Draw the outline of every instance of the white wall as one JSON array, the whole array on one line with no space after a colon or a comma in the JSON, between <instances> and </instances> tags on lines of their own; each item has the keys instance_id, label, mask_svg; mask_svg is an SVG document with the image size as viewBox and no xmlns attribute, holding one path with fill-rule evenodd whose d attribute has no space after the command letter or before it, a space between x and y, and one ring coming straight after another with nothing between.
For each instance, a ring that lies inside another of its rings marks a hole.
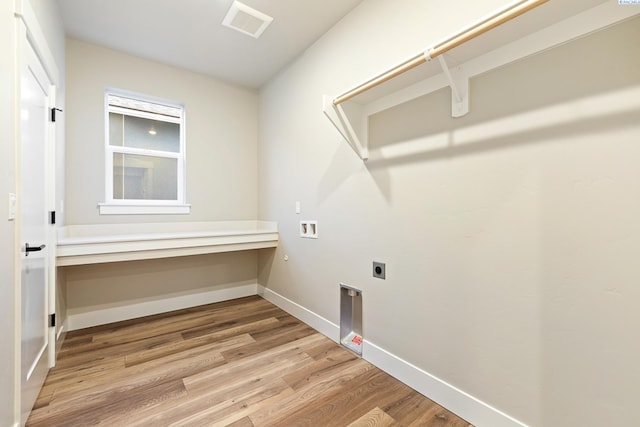
<instances>
[{"instance_id":1,"label":"white wall","mask_svg":"<svg viewBox=\"0 0 640 427\"><path fill-rule=\"evenodd\" d=\"M14 281L15 272L14 263L17 245L15 238L14 222L8 221L7 198L10 192L16 193L16 172L15 163L16 147L14 143L16 134L15 109L15 74L16 20L14 14L14 4L10 1L0 2L0 80L0 133L2 137L0 144L0 201L0 278L0 323L3 328L3 338L0 353L0 390L4 398L0 402L0 426L10 426L18 421L17 402L14 386L16 375L14 360L16 349L14 345L16 331L15 315L16 289L20 288ZM64 33L57 9L54 2L39 0L35 0L31 3L60 73L60 80L58 88L59 105L64 106ZM64 125L58 127L57 142L59 146L64 147ZM56 180L63 180L63 169L59 169Z\"/></svg>"},{"instance_id":2,"label":"white wall","mask_svg":"<svg viewBox=\"0 0 640 427\"><path fill-rule=\"evenodd\" d=\"M67 116L67 143L66 224L82 224L132 222L203 221L255 219L257 214L257 93L201 75L76 40L69 39L67 45L68 101ZM142 216L98 215L97 204L104 201L104 93L106 87L113 87L173 100L184 103L186 108L187 200L192 206L191 215L155 216Z\"/></svg>"},{"instance_id":3,"label":"white wall","mask_svg":"<svg viewBox=\"0 0 640 427\"><path fill-rule=\"evenodd\" d=\"M454 9L449 2L400 1L365 1L260 92L259 218L278 221L281 241L274 256L260 256L260 284L331 321L339 324L338 286L341 281L363 290L365 339L526 424L541 426L640 425L634 402L640 380L640 342L636 339L640 320L639 269L635 257L640 247L640 199L638 195L640 147L640 55L636 55L640 26L638 19L477 77L472 82L471 113L463 119L451 119L449 90L440 91L377 115L370 124L373 159L363 164L320 112L322 94L335 94L404 58L497 6L488 2L467 2L450 14L435 13ZM319 220L319 240L299 239L297 232L299 219ZM387 279L383 281L370 277L372 260L387 262ZM380 152L398 152L409 146L418 154L381 159ZM294 214L295 201L302 201L302 215ZM425 25L423 16L439 16Z\"/></svg>"}]
</instances>

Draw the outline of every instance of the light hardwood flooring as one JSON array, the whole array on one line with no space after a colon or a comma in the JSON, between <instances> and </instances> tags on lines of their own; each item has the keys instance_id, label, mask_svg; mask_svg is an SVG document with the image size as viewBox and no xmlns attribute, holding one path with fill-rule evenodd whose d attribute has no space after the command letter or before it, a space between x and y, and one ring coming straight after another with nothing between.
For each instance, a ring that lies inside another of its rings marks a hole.
<instances>
[{"instance_id":1,"label":"light hardwood flooring","mask_svg":"<svg viewBox=\"0 0 640 427\"><path fill-rule=\"evenodd\" d=\"M26 426L232 426L236 427L265 426L412 426L467 427L468 423L350 352L265 300L255 296L71 332L67 336L60 352L56 367L51 370Z\"/></svg>"}]
</instances>

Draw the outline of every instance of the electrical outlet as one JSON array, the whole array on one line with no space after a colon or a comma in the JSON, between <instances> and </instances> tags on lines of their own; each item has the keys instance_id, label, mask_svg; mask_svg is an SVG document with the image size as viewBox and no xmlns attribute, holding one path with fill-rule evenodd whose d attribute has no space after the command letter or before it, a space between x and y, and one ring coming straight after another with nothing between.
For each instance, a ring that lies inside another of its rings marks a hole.
<instances>
[{"instance_id":1,"label":"electrical outlet","mask_svg":"<svg viewBox=\"0 0 640 427\"><path fill-rule=\"evenodd\" d=\"M374 261L373 264L373 277L385 280L386 278L386 268L385 263L378 262Z\"/></svg>"}]
</instances>

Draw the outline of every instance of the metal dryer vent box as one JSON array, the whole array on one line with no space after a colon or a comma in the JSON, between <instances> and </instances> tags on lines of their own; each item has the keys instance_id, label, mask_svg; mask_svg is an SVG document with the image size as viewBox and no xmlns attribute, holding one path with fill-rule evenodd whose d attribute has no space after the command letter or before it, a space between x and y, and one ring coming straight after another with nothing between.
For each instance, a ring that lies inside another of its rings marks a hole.
<instances>
[{"instance_id":1,"label":"metal dryer vent box","mask_svg":"<svg viewBox=\"0 0 640 427\"><path fill-rule=\"evenodd\" d=\"M359 290L341 283L340 288L340 343L357 354L362 355L363 336L362 319L362 292Z\"/></svg>"}]
</instances>

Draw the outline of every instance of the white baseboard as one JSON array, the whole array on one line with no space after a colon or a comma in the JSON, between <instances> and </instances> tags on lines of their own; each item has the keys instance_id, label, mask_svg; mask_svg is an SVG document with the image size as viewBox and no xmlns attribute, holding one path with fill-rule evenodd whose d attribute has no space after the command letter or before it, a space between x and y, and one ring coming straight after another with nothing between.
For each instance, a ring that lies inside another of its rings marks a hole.
<instances>
[{"instance_id":1,"label":"white baseboard","mask_svg":"<svg viewBox=\"0 0 640 427\"><path fill-rule=\"evenodd\" d=\"M339 326L322 317L300 305L273 291L258 284L258 294L267 300L310 326L334 341L339 343Z\"/></svg>"},{"instance_id":2,"label":"white baseboard","mask_svg":"<svg viewBox=\"0 0 640 427\"><path fill-rule=\"evenodd\" d=\"M478 427L526 427L526 425L457 388L383 349L365 339L363 343L363 358L392 376L428 397L432 400Z\"/></svg>"},{"instance_id":3,"label":"white baseboard","mask_svg":"<svg viewBox=\"0 0 640 427\"><path fill-rule=\"evenodd\" d=\"M241 285L231 285L204 292L182 295L163 299L109 307L105 308L85 309L81 312L76 312L72 309L68 309L67 326L69 331L126 320L207 304L245 297L257 294L257 283Z\"/></svg>"},{"instance_id":4,"label":"white baseboard","mask_svg":"<svg viewBox=\"0 0 640 427\"><path fill-rule=\"evenodd\" d=\"M66 320L57 332L56 335L56 341L59 341L63 333L66 333L66 327L65 329Z\"/></svg>"},{"instance_id":5,"label":"white baseboard","mask_svg":"<svg viewBox=\"0 0 640 427\"><path fill-rule=\"evenodd\" d=\"M57 360L57 356L61 349L65 339L67 331L68 330L66 326L67 324L67 320L65 320L60 328L55 335L55 340L54 344L55 348L53 358L54 366Z\"/></svg>"},{"instance_id":6,"label":"white baseboard","mask_svg":"<svg viewBox=\"0 0 640 427\"><path fill-rule=\"evenodd\" d=\"M213 290L201 293L178 296L161 300L151 301L78 313L69 312L66 326L68 331L175 310L249 296L257 294L310 326L334 341L339 343L339 326L281 295L256 283ZM419 368L365 339L363 343L363 359L364 359L478 427L527 427L523 423Z\"/></svg>"},{"instance_id":7,"label":"white baseboard","mask_svg":"<svg viewBox=\"0 0 640 427\"><path fill-rule=\"evenodd\" d=\"M463 418L477 427L526 427L525 424L496 409L463 391L398 357L369 341L364 338L362 358L454 413ZM296 303L263 286L258 285L258 294L264 298L333 340L339 343L339 326Z\"/></svg>"}]
</instances>

